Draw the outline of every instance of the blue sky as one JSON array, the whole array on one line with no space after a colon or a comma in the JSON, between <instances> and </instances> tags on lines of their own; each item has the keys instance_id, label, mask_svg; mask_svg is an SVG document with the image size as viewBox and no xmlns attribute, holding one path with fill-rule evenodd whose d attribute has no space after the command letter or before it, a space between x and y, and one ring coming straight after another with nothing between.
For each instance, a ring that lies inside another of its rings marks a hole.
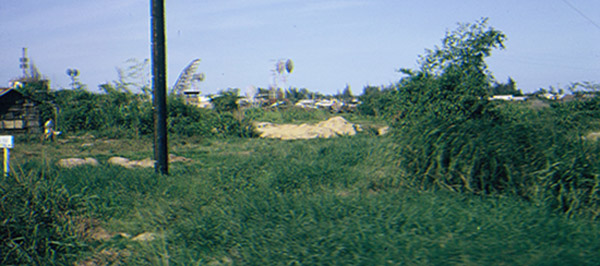
<instances>
[{"instance_id":1,"label":"blue sky","mask_svg":"<svg viewBox=\"0 0 600 266\"><path fill-rule=\"evenodd\" d=\"M276 59L293 59L295 68L286 85L331 94L343 90L347 83L355 94L360 94L365 85L386 85L401 79L398 68L417 68L416 61L425 49L439 45L446 31L455 29L458 22L474 22L483 17L489 17L489 24L507 35L506 50L496 50L488 60L489 67L496 79L503 82L512 76L521 90L528 92L551 86L565 87L572 82L581 81L600 82L600 1L593 0L386 0L218 0L210 1L166 0L168 86L172 86L183 68L195 58L201 58L198 70L206 74L206 80L199 85L204 95L226 88L240 88L243 92L250 86L267 87L272 79L271 73ZM115 67L125 68L130 57L140 60L150 57L150 0L57 0L53 1L31 0L1 0L0 5L0 61L0 86L7 86L8 80L20 76L19 62L22 47L28 47L28 53L42 74L50 79L53 89L68 88L71 81L65 72L69 67L80 70L80 81L93 90L100 84L118 79Z\"/></svg>"}]
</instances>

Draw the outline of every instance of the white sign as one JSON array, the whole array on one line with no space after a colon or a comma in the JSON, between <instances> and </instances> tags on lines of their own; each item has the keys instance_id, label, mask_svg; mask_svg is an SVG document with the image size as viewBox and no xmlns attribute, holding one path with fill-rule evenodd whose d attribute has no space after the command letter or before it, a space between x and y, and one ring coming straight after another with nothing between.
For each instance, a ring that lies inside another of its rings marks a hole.
<instances>
[{"instance_id":1,"label":"white sign","mask_svg":"<svg viewBox=\"0 0 600 266\"><path fill-rule=\"evenodd\" d=\"M14 140L13 136L0 136L0 148L13 148L14 144Z\"/></svg>"}]
</instances>

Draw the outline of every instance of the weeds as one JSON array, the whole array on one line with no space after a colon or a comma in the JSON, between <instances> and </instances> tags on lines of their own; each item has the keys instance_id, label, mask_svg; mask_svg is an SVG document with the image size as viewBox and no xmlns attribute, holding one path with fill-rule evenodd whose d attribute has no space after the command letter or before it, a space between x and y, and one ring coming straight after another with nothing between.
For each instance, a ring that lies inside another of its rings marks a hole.
<instances>
[{"instance_id":1,"label":"weeds","mask_svg":"<svg viewBox=\"0 0 600 266\"><path fill-rule=\"evenodd\" d=\"M88 250L87 244L82 239L78 238L75 221L75 217L86 213L88 196L86 195L69 193L68 189L56 180L56 176L49 174L43 175L38 171L28 171L2 178L0 188L0 265L65 265L74 262L79 254Z\"/></svg>"},{"instance_id":2,"label":"weeds","mask_svg":"<svg viewBox=\"0 0 600 266\"><path fill-rule=\"evenodd\" d=\"M510 196L481 196L452 193L432 187L423 191L415 190L402 173L402 166L394 163L397 159L392 138L358 135L353 137L292 141L254 139L205 142L195 145L181 143L173 148L193 159L192 163L172 165L172 173L169 177L155 175L152 170L131 170L103 164L97 167L58 169L50 164L27 162L18 177L23 186L14 186L16 179L2 181L3 193L10 190L13 199L22 198L21 202L27 201L25 190L45 191L46 205L34 205L39 208L62 210L63 206L83 216L94 217L110 235L152 233L158 236L154 241L137 242L127 238L113 238L99 242L85 242L74 234L56 234L56 242L72 243L61 248L49 245L53 252L38 250L41 264L62 264L92 260L109 262L114 259L128 265L199 265L211 263L253 265L313 264L354 265L418 264L509 264L524 265L548 263L594 265L600 262L596 253L600 246L600 229L595 222L574 215L571 219L553 210L544 202L528 201ZM14 217L21 212L33 212L28 208L14 208L20 212L2 212L3 217ZM51 223L53 229L73 226L56 218ZM41 243L42 236L23 232L24 238ZM22 263L36 264L38 262L18 257ZM41 228L41 220L30 220Z\"/></svg>"},{"instance_id":3,"label":"weeds","mask_svg":"<svg viewBox=\"0 0 600 266\"><path fill-rule=\"evenodd\" d=\"M598 159L595 155L598 151L598 142L582 141L578 127L567 127L559 124L563 118L550 110L527 110L519 110L518 116L513 115L496 120L468 120L458 124L451 124L434 119L425 120L403 129L397 138L398 142L401 168L406 171L406 177L414 185L422 188L435 187L478 194L505 194L518 196L536 202L550 203L555 208L570 214L579 213L591 214L592 218L596 218L600 195L598 189L600 172Z\"/></svg>"}]
</instances>

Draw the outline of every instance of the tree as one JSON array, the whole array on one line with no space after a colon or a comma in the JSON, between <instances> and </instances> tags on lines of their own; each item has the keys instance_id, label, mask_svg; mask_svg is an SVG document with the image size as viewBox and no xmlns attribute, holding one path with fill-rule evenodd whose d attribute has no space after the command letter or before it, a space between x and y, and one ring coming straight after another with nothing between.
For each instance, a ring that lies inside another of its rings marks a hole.
<instances>
[{"instance_id":1,"label":"tree","mask_svg":"<svg viewBox=\"0 0 600 266\"><path fill-rule=\"evenodd\" d=\"M516 84L514 80L513 79L509 77L508 81L505 83L494 82L494 84L491 88L491 94L496 95L508 95L521 96L523 95L521 91L516 88Z\"/></svg>"},{"instance_id":2,"label":"tree","mask_svg":"<svg viewBox=\"0 0 600 266\"><path fill-rule=\"evenodd\" d=\"M342 90L341 99L345 101L349 101L353 99L354 97L350 89L350 85L347 84L343 91Z\"/></svg>"},{"instance_id":3,"label":"tree","mask_svg":"<svg viewBox=\"0 0 600 266\"><path fill-rule=\"evenodd\" d=\"M426 55L420 57L420 71L427 74L439 75L453 68L459 68L467 74L485 75L488 82L493 80L493 78L488 70L484 59L490 56L492 50L498 48L503 49L506 36L501 32L487 26L488 18L484 18L474 24L468 23L458 23L458 29L451 32L447 32L442 41L442 47L437 46L432 50L426 48Z\"/></svg>"},{"instance_id":4,"label":"tree","mask_svg":"<svg viewBox=\"0 0 600 266\"><path fill-rule=\"evenodd\" d=\"M600 84L588 81L583 81L585 82L576 82L571 84L568 88L569 91L574 94L577 93L596 93L600 92Z\"/></svg>"},{"instance_id":5,"label":"tree","mask_svg":"<svg viewBox=\"0 0 600 266\"><path fill-rule=\"evenodd\" d=\"M311 95L311 91L310 93L306 88L303 88L299 89L294 87L285 90L285 98L291 102L292 104L304 99L308 99Z\"/></svg>"},{"instance_id":6,"label":"tree","mask_svg":"<svg viewBox=\"0 0 600 266\"><path fill-rule=\"evenodd\" d=\"M459 24L458 29L447 33L442 40L442 45L431 50L427 49L425 56L421 56L419 60L420 66L418 70L403 69L399 71L409 76L400 81L398 88L398 102L401 118L416 118L426 116L453 123L469 119L481 117L487 113L489 104L487 100L490 90L491 83L494 79L485 62L485 58L491 55L491 51L496 48L503 49L506 38L503 33L487 25L487 19L485 18L474 24Z\"/></svg>"},{"instance_id":7,"label":"tree","mask_svg":"<svg viewBox=\"0 0 600 266\"><path fill-rule=\"evenodd\" d=\"M130 58L125 62L129 65L124 69L120 68L116 68L119 80L115 82L115 86L118 90L130 92L142 92L149 97L152 93L150 82L149 60L147 59L140 61L134 58Z\"/></svg>"},{"instance_id":8,"label":"tree","mask_svg":"<svg viewBox=\"0 0 600 266\"><path fill-rule=\"evenodd\" d=\"M359 112L363 115L390 117L394 116L396 114L395 107L400 106L396 103L398 103L398 99L396 96L397 92L396 87L392 85L388 87L382 88L375 86L367 85L363 90L363 94L359 98L362 102L357 108Z\"/></svg>"}]
</instances>

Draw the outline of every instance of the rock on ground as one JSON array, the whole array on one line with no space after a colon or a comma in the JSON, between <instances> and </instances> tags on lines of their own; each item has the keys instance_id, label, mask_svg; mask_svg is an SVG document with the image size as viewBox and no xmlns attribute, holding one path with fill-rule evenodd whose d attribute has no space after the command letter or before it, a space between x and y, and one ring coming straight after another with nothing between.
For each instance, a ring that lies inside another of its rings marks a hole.
<instances>
[{"instance_id":1,"label":"rock on ground","mask_svg":"<svg viewBox=\"0 0 600 266\"><path fill-rule=\"evenodd\" d=\"M592 132L590 133L584 137L582 138L586 140L596 141L600 139L600 132Z\"/></svg>"},{"instance_id":2,"label":"rock on ground","mask_svg":"<svg viewBox=\"0 0 600 266\"><path fill-rule=\"evenodd\" d=\"M158 236L154 233L149 232L145 232L136 236L131 239L133 241L139 241L143 242L155 240L157 237Z\"/></svg>"},{"instance_id":3,"label":"rock on ground","mask_svg":"<svg viewBox=\"0 0 600 266\"><path fill-rule=\"evenodd\" d=\"M390 129L390 127L389 126L385 126L385 127L378 128L378 135L384 135L388 133Z\"/></svg>"},{"instance_id":4,"label":"rock on ground","mask_svg":"<svg viewBox=\"0 0 600 266\"><path fill-rule=\"evenodd\" d=\"M109 164L118 165L128 168L140 167L143 168L150 168L155 166L155 160L149 159L151 158L146 158L142 160L129 160L128 158L120 157L111 157L108 161ZM173 154L169 154L169 162L190 162L193 160L181 156L177 156Z\"/></svg>"},{"instance_id":5,"label":"rock on ground","mask_svg":"<svg viewBox=\"0 0 600 266\"><path fill-rule=\"evenodd\" d=\"M61 167L66 168L71 168L79 166L88 165L96 166L98 165L98 161L96 159L87 157L83 159L81 158L68 158L59 160L57 164Z\"/></svg>"},{"instance_id":6,"label":"rock on ground","mask_svg":"<svg viewBox=\"0 0 600 266\"><path fill-rule=\"evenodd\" d=\"M144 168L154 167L154 160L152 160L148 158L141 160L129 160L128 158L120 157L112 157L108 159L108 163L110 164L117 165L127 168L141 167Z\"/></svg>"}]
</instances>

